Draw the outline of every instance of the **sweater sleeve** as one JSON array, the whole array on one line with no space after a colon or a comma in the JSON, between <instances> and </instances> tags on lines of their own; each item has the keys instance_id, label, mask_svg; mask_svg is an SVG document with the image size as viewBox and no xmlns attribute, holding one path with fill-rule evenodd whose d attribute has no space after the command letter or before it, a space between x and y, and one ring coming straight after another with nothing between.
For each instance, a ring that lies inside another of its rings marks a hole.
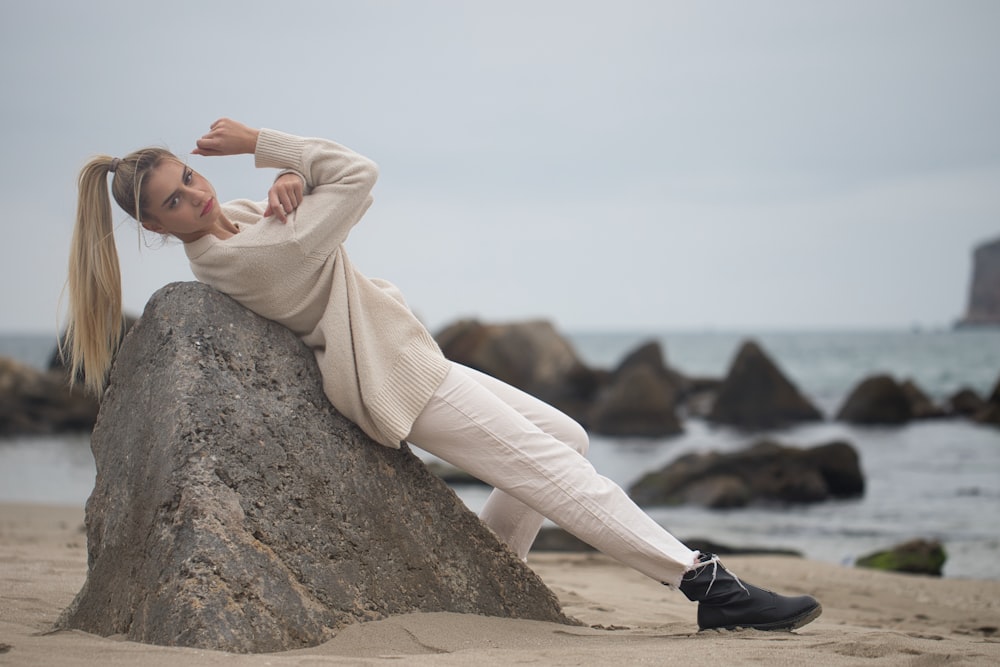
<instances>
[{"instance_id":1,"label":"sweater sleeve","mask_svg":"<svg viewBox=\"0 0 1000 667\"><path fill-rule=\"evenodd\" d=\"M288 224L293 225L296 238L307 254L324 257L345 241L351 228L359 221L372 202L371 191L377 179L378 173L375 162L335 142L323 139L303 138L268 129L261 129L255 151L255 166L292 170L303 176L306 183L306 195L296 212L289 219Z\"/></svg>"}]
</instances>

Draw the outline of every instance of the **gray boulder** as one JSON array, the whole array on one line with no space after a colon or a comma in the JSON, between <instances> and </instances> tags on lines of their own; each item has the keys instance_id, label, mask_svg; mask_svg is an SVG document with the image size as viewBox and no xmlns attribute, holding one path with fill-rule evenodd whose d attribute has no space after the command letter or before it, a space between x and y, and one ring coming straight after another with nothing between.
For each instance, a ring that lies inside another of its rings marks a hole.
<instances>
[{"instance_id":1,"label":"gray boulder","mask_svg":"<svg viewBox=\"0 0 1000 667\"><path fill-rule=\"evenodd\" d=\"M729 369L727 376L720 385L708 416L710 421L750 430L780 427L798 423L822 420L822 413L805 398L798 389L781 371L758 344L753 341L747 341L742 345Z\"/></svg>"},{"instance_id":2,"label":"gray boulder","mask_svg":"<svg viewBox=\"0 0 1000 667\"><path fill-rule=\"evenodd\" d=\"M434 337L447 358L490 375L556 406L584 424L592 400L603 380L602 374L587 367L580 359L568 340L559 333L550 321L534 320L502 324L487 324L474 320L459 320L439 331Z\"/></svg>"},{"instance_id":3,"label":"gray boulder","mask_svg":"<svg viewBox=\"0 0 1000 667\"><path fill-rule=\"evenodd\" d=\"M637 367L645 367L654 371L665 379L674 389L678 395L683 395L689 392L691 381L678 371L672 368L667 364L662 346L657 340L651 340L640 345L629 352L624 356L612 374L612 380L617 376Z\"/></svg>"},{"instance_id":4,"label":"gray boulder","mask_svg":"<svg viewBox=\"0 0 1000 667\"><path fill-rule=\"evenodd\" d=\"M662 437L681 433L683 428L676 414L677 391L668 378L657 372L655 368L643 365L632 365L614 374L610 386L604 389L592 408L589 425L592 432L614 436Z\"/></svg>"},{"instance_id":5,"label":"gray boulder","mask_svg":"<svg viewBox=\"0 0 1000 667\"><path fill-rule=\"evenodd\" d=\"M332 408L322 392L321 379L311 353L286 329L250 313L228 298L198 283L171 284L155 294L119 352L91 442L98 470L95 488L87 504L88 572L84 586L57 625L103 635L121 635L135 641L239 652L269 652L312 646L329 639L342 625L410 612L448 611L569 623L552 592L470 512L411 452L380 447Z\"/></svg>"},{"instance_id":6,"label":"gray boulder","mask_svg":"<svg viewBox=\"0 0 1000 667\"><path fill-rule=\"evenodd\" d=\"M974 417L977 422L988 425L996 426L1000 426L1000 380L999 378L990 395L985 401L981 409L977 411Z\"/></svg>"},{"instance_id":7,"label":"gray boulder","mask_svg":"<svg viewBox=\"0 0 1000 667\"><path fill-rule=\"evenodd\" d=\"M41 371L12 359L0 356L0 436L37 435L65 432L86 432L92 428L98 414L98 401L78 384L71 388L65 373L57 370Z\"/></svg>"},{"instance_id":8,"label":"gray boulder","mask_svg":"<svg viewBox=\"0 0 1000 667\"><path fill-rule=\"evenodd\" d=\"M922 389L913 379L905 379L900 386L910 403L912 416L916 419L932 419L946 417L948 414L945 409L937 405Z\"/></svg>"},{"instance_id":9,"label":"gray boulder","mask_svg":"<svg viewBox=\"0 0 1000 667\"><path fill-rule=\"evenodd\" d=\"M973 270L970 282L967 311L958 325L967 327L1000 325L1000 238L979 245L973 251Z\"/></svg>"},{"instance_id":10,"label":"gray boulder","mask_svg":"<svg viewBox=\"0 0 1000 667\"><path fill-rule=\"evenodd\" d=\"M985 407L986 401L973 389L967 387L963 387L958 390L949 397L948 402L949 409L952 414L967 417L972 417Z\"/></svg>"},{"instance_id":11,"label":"gray boulder","mask_svg":"<svg viewBox=\"0 0 1000 667\"><path fill-rule=\"evenodd\" d=\"M689 454L681 457L660 470L643 476L629 490L630 495L640 506L694 504L714 508L741 507L756 503L814 503L831 499L861 496L864 490L864 480L856 450L849 443L838 441L807 449L786 446L764 439L746 450L726 454L715 452Z\"/></svg>"},{"instance_id":12,"label":"gray boulder","mask_svg":"<svg viewBox=\"0 0 1000 667\"><path fill-rule=\"evenodd\" d=\"M907 393L906 389L891 376L884 374L877 374L864 379L852 389L836 416L838 420L860 425L890 425L906 423L914 418L914 408L911 396Z\"/></svg>"}]
</instances>

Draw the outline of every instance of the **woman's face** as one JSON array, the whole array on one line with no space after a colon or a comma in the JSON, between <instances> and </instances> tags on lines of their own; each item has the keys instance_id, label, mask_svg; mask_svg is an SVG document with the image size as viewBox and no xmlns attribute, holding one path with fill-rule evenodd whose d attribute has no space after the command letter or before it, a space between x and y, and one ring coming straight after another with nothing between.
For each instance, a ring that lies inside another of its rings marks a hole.
<instances>
[{"instance_id":1,"label":"woman's face","mask_svg":"<svg viewBox=\"0 0 1000 667\"><path fill-rule=\"evenodd\" d=\"M170 234L185 242L189 242L212 232L219 226L222 216L214 188L205 178L180 161L164 159L148 173L144 181L144 199L147 203L142 213L143 217L142 224L145 228L158 233Z\"/></svg>"}]
</instances>

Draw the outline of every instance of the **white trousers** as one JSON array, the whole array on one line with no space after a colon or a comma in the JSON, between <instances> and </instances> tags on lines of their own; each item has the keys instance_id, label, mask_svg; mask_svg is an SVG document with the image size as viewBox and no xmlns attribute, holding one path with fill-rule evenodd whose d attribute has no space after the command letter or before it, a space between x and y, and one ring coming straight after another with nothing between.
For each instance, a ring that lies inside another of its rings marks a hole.
<instances>
[{"instance_id":1,"label":"white trousers","mask_svg":"<svg viewBox=\"0 0 1000 667\"><path fill-rule=\"evenodd\" d=\"M602 552L660 582L678 585L683 573L693 568L697 555L646 515L617 484L599 474L585 457L589 442L586 432L578 423L548 404L494 378L456 363L414 424L407 441L495 487L481 513L481 518L521 559L525 559L545 517Z\"/></svg>"}]
</instances>

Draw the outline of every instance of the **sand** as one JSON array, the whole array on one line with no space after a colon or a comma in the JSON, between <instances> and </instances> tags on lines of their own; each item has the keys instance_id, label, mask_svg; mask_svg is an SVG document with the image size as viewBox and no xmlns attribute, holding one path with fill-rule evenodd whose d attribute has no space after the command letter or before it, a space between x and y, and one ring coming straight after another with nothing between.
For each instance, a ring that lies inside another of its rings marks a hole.
<instances>
[{"instance_id":1,"label":"sand","mask_svg":"<svg viewBox=\"0 0 1000 667\"><path fill-rule=\"evenodd\" d=\"M818 621L792 633L696 631L694 606L677 593L596 554L532 554L531 565L560 598L566 612L587 624L582 627L444 613L412 614L349 627L321 647L273 654L239 655L207 650L152 646L75 631L52 632L53 624L81 587L86 575L86 546L82 508L0 504L0 665L304 665L599 665L740 664L887 665L1000 665L1000 581L951 580L869 571L787 557L728 557L726 566L749 581L789 593L807 592L820 598L825 612Z\"/></svg>"}]
</instances>

